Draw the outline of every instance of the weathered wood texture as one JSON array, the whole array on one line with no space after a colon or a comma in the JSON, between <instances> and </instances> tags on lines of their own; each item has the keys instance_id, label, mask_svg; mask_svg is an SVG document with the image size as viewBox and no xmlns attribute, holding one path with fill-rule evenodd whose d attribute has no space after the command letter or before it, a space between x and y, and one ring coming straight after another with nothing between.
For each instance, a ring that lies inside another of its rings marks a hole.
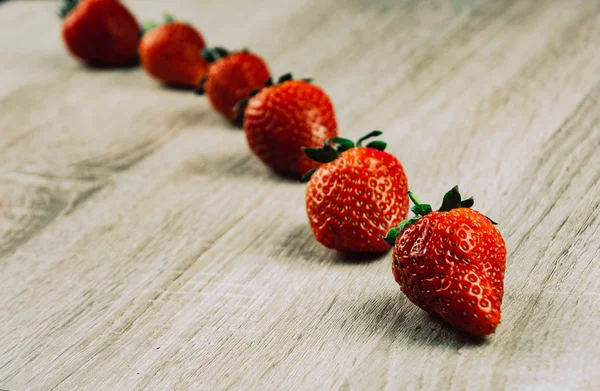
<instances>
[{"instance_id":1,"label":"weathered wood texture","mask_svg":"<svg viewBox=\"0 0 600 391\"><path fill-rule=\"evenodd\" d=\"M370 260L353 259L333 252L314 242L303 209L304 186L272 176L248 151L243 135L212 112L204 98L159 87L139 69L120 71L87 70L67 55L60 40L55 2L15 1L0 5L0 388L11 390L246 389L542 389L600 389L600 261L600 7L597 1L512 1L280 0L203 2L194 0L168 2L127 0L140 19L157 18L166 8L200 27L210 44L251 48L263 54L276 74L291 71L302 77L313 76L335 101L341 133L354 138L373 128L383 129L391 151L403 161L411 187L424 199L437 203L444 191L458 183L482 211L498 220L509 250L503 322L495 335L479 342L459 334L410 304L392 279L389 254Z\"/></svg>"}]
</instances>

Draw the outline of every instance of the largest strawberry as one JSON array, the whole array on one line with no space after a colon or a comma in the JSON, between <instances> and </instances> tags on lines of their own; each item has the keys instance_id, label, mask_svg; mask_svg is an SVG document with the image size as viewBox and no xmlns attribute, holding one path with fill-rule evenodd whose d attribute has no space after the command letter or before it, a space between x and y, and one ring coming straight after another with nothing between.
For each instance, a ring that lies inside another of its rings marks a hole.
<instances>
[{"instance_id":1,"label":"largest strawberry","mask_svg":"<svg viewBox=\"0 0 600 391\"><path fill-rule=\"evenodd\" d=\"M262 89L252 92L250 98L241 102L237 105L236 110L245 106L243 123L248 144L252 151L269 167L280 174L295 177L299 177L320 164L305 157L301 147L317 147L322 145L324 141L337 136L337 125L332 103L324 91L305 80L292 80L291 73L281 76L275 85L269 80Z\"/></svg>"},{"instance_id":2,"label":"largest strawberry","mask_svg":"<svg viewBox=\"0 0 600 391\"><path fill-rule=\"evenodd\" d=\"M438 211L432 211L431 205L419 203L411 192L409 194L415 205L412 209L416 216L402 222L399 227L390 231L386 239L394 245L392 271L403 293L414 303L426 311L436 314L456 328L475 335L486 335L494 332L500 321L501 315L500 309L504 290L503 286L506 258L506 247L500 232L494 227L494 223L478 211L471 209L473 199L462 200L457 186L445 194L442 205Z\"/></svg>"},{"instance_id":3,"label":"largest strawberry","mask_svg":"<svg viewBox=\"0 0 600 391\"><path fill-rule=\"evenodd\" d=\"M140 27L134 16L117 0L64 0L64 4L60 11L60 15L64 18L62 33L64 41L71 53L89 65L101 67L116 67L134 65L138 60L137 50Z\"/></svg>"}]
</instances>

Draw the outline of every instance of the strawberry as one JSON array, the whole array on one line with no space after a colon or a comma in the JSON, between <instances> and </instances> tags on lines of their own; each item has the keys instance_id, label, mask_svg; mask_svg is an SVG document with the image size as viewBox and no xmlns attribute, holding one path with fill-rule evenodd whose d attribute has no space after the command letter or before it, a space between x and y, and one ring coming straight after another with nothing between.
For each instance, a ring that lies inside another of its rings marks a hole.
<instances>
[{"instance_id":1,"label":"strawberry","mask_svg":"<svg viewBox=\"0 0 600 391\"><path fill-rule=\"evenodd\" d=\"M139 46L139 53L143 68L156 79L167 85L179 87L197 87L207 70L207 65L202 57L201 52L206 46L203 37L195 28L185 23L175 21L167 14L164 25L156 26L152 23L147 24Z\"/></svg>"},{"instance_id":2,"label":"strawberry","mask_svg":"<svg viewBox=\"0 0 600 391\"><path fill-rule=\"evenodd\" d=\"M118 67L134 65L138 62L137 50L140 27L134 16L117 0L63 0L63 6L58 13L64 20L62 27L62 35L67 47L71 53L90 66L103 67Z\"/></svg>"},{"instance_id":3,"label":"strawberry","mask_svg":"<svg viewBox=\"0 0 600 391\"><path fill-rule=\"evenodd\" d=\"M306 191L306 209L310 225L316 239L325 246L343 252L382 252L390 249L384 238L389 228L397 226L408 214L407 179L401 164L394 156L384 151L387 143L380 141L372 141L363 148L362 143L365 139L383 134L379 131L374 131L359 139L355 146L352 141L340 138L327 139L322 148L304 148L307 156L324 164L308 173L302 180L309 180Z\"/></svg>"},{"instance_id":4,"label":"strawberry","mask_svg":"<svg viewBox=\"0 0 600 391\"><path fill-rule=\"evenodd\" d=\"M249 96L252 91L261 88L270 77L269 69L261 57L246 50L232 53L221 47L206 49L202 52L203 59L209 64L209 69L197 94L202 94L206 93L214 109L238 126L243 126L241 122L243 117L239 111L234 110L235 105L240 101Z\"/></svg>"},{"instance_id":5,"label":"strawberry","mask_svg":"<svg viewBox=\"0 0 600 391\"><path fill-rule=\"evenodd\" d=\"M412 302L424 310L437 315L456 328L474 335L484 335L494 333L501 317L500 309L503 296L503 284L506 260L506 247L500 232L494 227L495 223L479 212L469 208L473 205L473 199L462 200L457 186L445 194L442 205L438 211L432 211L431 205L419 203L410 191L409 196L415 205L412 209L416 216L402 222L399 227L391 230L385 240L394 245L392 272L402 291Z\"/></svg>"},{"instance_id":6,"label":"strawberry","mask_svg":"<svg viewBox=\"0 0 600 391\"><path fill-rule=\"evenodd\" d=\"M246 137L250 148L263 162L277 173L294 177L299 177L319 164L303 154L301 147L318 147L326 140L337 136L337 126L333 106L328 96L319 88L311 84L309 79L299 80L292 80L292 74L285 74L279 78L275 86L269 78L262 89L253 91L248 98L238 103L236 110L243 110L243 123Z\"/></svg>"}]
</instances>

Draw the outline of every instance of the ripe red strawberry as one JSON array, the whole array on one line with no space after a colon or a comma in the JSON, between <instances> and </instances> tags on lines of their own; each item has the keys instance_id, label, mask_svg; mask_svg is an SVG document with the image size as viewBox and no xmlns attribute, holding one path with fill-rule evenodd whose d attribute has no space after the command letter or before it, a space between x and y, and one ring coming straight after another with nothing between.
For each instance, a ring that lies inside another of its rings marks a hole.
<instances>
[{"instance_id":1,"label":"ripe red strawberry","mask_svg":"<svg viewBox=\"0 0 600 391\"><path fill-rule=\"evenodd\" d=\"M407 179L401 164L394 156L385 152L386 142L374 141L362 147L362 141L370 137L381 135L381 131L374 131L358 140L356 148L352 141L340 138L334 138L326 141L322 149L311 148L305 149L305 153L313 159L324 164L308 173L303 179L310 177L306 192L306 209L311 228L317 240L327 247L344 252L382 252L390 249L384 238L389 229L398 225L408 214Z\"/></svg>"},{"instance_id":2,"label":"ripe red strawberry","mask_svg":"<svg viewBox=\"0 0 600 391\"><path fill-rule=\"evenodd\" d=\"M197 93L202 94L206 93L214 109L238 126L243 126L243 114L238 110L233 110L237 103L248 97L253 90L260 89L270 77L269 69L261 57L246 50L239 52L230 53L224 48L217 47L212 49L205 49L202 53L203 58L209 65L209 69L200 88Z\"/></svg>"},{"instance_id":3,"label":"ripe red strawberry","mask_svg":"<svg viewBox=\"0 0 600 391\"><path fill-rule=\"evenodd\" d=\"M134 16L117 0L64 0L63 6L59 12L60 16L64 18L62 29L63 40L72 54L91 66L104 67L117 67L135 65L138 61L137 49L140 27Z\"/></svg>"},{"instance_id":4,"label":"ripe red strawberry","mask_svg":"<svg viewBox=\"0 0 600 391\"><path fill-rule=\"evenodd\" d=\"M438 211L433 211L430 205L419 203L411 192L409 194L415 205L412 209L417 216L402 222L399 227L390 231L386 240L394 244L392 272L401 289L412 302L426 311L436 314L456 328L475 335L485 335L495 332L501 316L500 309L503 296L503 284L506 260L506 247L500 232L494 227L494 223L481 213L470 208L473 204L473 199L462 200L457 186L445 194L443 203Z\"/></svg>"},{"instance_id":5,"label":"ripe red strawberry","mask_svg":"<svg viewBox=\"0 0 600 391\"><path fill-rule=\"evenodd\" d=\"M206 46L203 38L195 28L185 23L173 21L171 17L167 16L163 25L152 27L145 32L140 42L139 53L143 68L153 77L165 84L180 87L197 87L207 70L207 65L200 53Z\"/></svg>"},{"instance_id":6,"label":"ripe red strawberry","mask_svg":"<svg viewBox=\"0 0 600 391\"><path fill-rule=\"evenodd\" d=\"M244 109L244 118L243 123L248 144L252 151L268 166L279 174L299 177L319 164L303 155L301 147L316 147L322 145L324 141L337 136L337 126L333 106L328 96L319 88L313 85L307 80L292 80L292 74L286 74L279 78L278 84L273 85L270 78L261 90L252 92L249 98L239 102L237 109Z\"/></svg>"}]
</instances>

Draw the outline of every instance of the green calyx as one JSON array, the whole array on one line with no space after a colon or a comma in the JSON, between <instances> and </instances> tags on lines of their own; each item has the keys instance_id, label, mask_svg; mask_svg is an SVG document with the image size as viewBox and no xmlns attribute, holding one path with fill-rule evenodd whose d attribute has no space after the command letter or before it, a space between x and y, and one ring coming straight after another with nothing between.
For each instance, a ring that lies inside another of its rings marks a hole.
<instances>
[{"instance_id":1,"label":"green calyx","mask_svg":"<svg viewBox=\"0 0 600 391\"><path fill-rule=\"evenodd\" d=\"M240 101L234 106L233 110L238 113L236 118L234 121L235 124L241 127L243 126L244 118L244 112L251 98L258 94L263 88L267 88L276 85L282 84L288 81L293 80L293 77L291 73L282 74L275 83L271 77L265 82L263 87L251 91L248 97ZM311 78L298 79L308 83L312 82Z\"/></svg>"},{"instance_id":2,"label":"green calyx","mask_svg":"<svg viewBox=\"0 0 600 391\"><path fill-rule=\"evenodd\" d=\"M395 227L388 231L387 235L384 239L390 246L394 246L397 238L405 228L412 224L416 223L419 219L433 211L430 204L421 204L417 199L413 193L409 191L408 196L414 205L410 210L416 215L401 222L398 227ZM474 204L473 196L462 201L458 186L455 186L444 195L442 203L438 211L443 212L447 212L453 209L460 208L471 208ZM495 225L498 224L486 216L491 223Z\"/></svg>"},{"instance_id":3,"label":"green calyx","mask_svg":"<svg viewBox=\"0 0 600 391\"><path fill-rule=\"evenodd\" d=\"M204 59L206 63L210 64L218 60L219 59L226 57L230 54L230 51L222 47L216 47L212 48L206 48L201 51L201 55L203 59Z\"/></svg>"},{"instance_id":4,"label":"green calyx","mask_svg":"<svg viewBox=\"0 0 600 391\"><path fill-rule=\"evenodd\" d=\"M232 53L230 51L222 47L214 47L212 48L207 48L203 49L200 53L201 56L207 64L211 64L218 60L227 57ZM205 89L204 87L207 80L208 73L205 73L198 87L194 92L198 95L205 95Z\"/></svg>"},{"instance_id":5,"label":"green calyx","mask_svg":"<svg viewBox=\"0 0 600 391\"><path fill-rule=\"evenodd\" d=\"M379 136L383 134L380 130L375 130L356 140L356 144L352 141L348 139L337 137L326 140L321 148L302 148L303 151L308 158L320 163L327 163L335 160L344 152L352 148L358 147L362 147L362 142L370 138ZM376 140L368 143L366 147L384 151L387 145L384 141ZM308 172L301 178L300 182L307 182L317 169L315 168Z\"/></svg>"},{"instance_id":6,"label":"green calyx","mask_svg":"<svg viewBox=\"0 0 600 391\"><path fill-rule=\"evenodd\" d=\"M78 5L79 1L80 0L63 0L60 8L58 12L58 15L63 19Z\"/></svg>"},{"instance_id":7,"label":"green calyx","mask_svg":"<svg viewBox=\"0 0 600 391\"><path fill-rule=\"evenodd\" d=\"M159 26L161 24L153 21L146 21L142 26L142 28L139 34L140 39L145 33ZM174 18L171 14L165 13L163 17L163 22L162 24L169 24L175 22Z\"/></svg>"}]
</instances>

